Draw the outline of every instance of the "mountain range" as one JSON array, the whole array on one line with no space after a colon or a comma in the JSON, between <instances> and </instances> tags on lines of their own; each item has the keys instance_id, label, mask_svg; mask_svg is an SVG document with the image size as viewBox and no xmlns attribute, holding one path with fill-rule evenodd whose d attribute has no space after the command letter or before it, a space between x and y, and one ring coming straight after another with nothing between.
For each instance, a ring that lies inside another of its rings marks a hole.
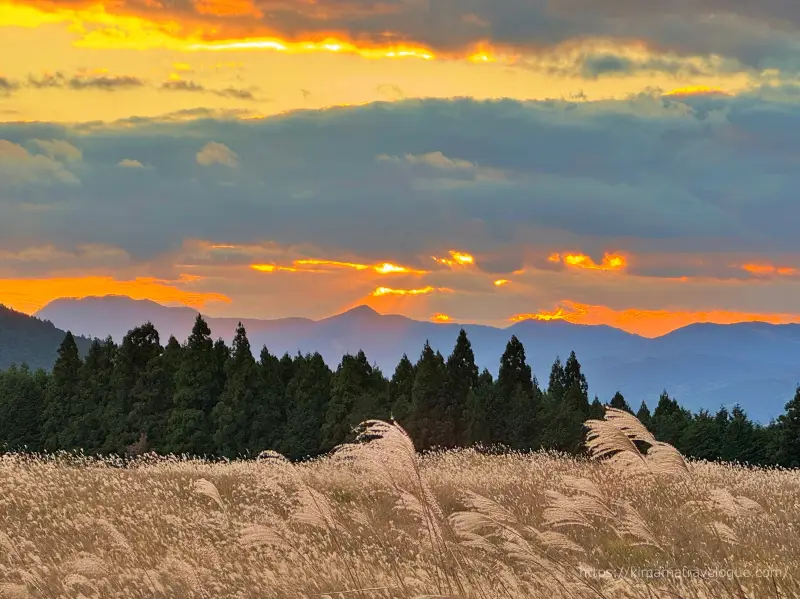
<instances>
[{"instance_id":1,"label":"mountain range","mask_svg":"<svg viewBox=\"0 0 800 599\"><path fill-rule=\"evenodd\" d=\"M618 389L635 409L643 399L652 409L664 388L684 406L694 410L705 408L713 411L739 403L755 421L765 422L781 413L800 380L800 324L777 325L755 322L722 325L703 323L693 324L656 338L646 338L604 325L579 325L559 320L544 321L526 320L505 328L477 325L463 325L471 341L478 366L497 374L500 357L510 337L515 334L525 345L526 356L542 386L546 387L551 366L557 354L563 361L574 349L590 385L590 393L607 402ZM264 344L274 354L319 351L330 366L335 368L344 353L361 350L390 377L404 352L415 362L426 340L445 355L450 353L462 324L422 322L398 315L382 315L364 305L341 314L317 321L305 318L253 319L205 317L215 338L232 339L236 326L241 319L256 355ZM198 312L187 307L167 307L151 301L115 296L55 300L40 310L35 316L72 333L103 338L111 335L118 343L129 330L148 321L156 326L164 344L171 334L181 341L186 340Z\"/></svg>"},{"instance_id":2,"label":"mountain range","mask_svg":"<svg viewBox=\"0 0 800 599\"><path fill-rule=\"evenodd\" d=\"M0 370L5 370L13 364L20 365L24 363L34 370L41 368L48 370L52 368L57 356L57 351L65 335L65 331L57 328L52 324L16 311L0 304ZM85 355L89 348L90 339L76 336L76 342L81 353Z\"/></svg>"}]
</instances>

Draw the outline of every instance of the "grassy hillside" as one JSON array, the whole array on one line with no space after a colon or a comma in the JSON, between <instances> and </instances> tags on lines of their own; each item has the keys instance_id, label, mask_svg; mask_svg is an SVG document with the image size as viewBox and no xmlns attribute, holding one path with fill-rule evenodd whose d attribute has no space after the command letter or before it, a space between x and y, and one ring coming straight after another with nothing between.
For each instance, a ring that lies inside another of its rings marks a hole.
<instances>
[{"instance_id":1,"label":"grassy hillside","mask_svg":"<svg viewBox=\"0 0 800 599\"><path fill-rule=\"evenodd\" d=\"M65 332L55 327L52 323L15 311L0 304L0 370L6 369L13 364L21 365L26 362L32 369L43 368L50 370L56 358L58 348L65 336ZM75 337L80 351L84 355L88 351L89 340L81 337Z\"/></svg>"},{"instance_id":2,"label":"grassy hillside","mask_svg":"<svg viewBox=\"0 0 800 599\"><path fill-rule=\"evenodd\" d=\"M327 458L297 466L269 453L256 462L210 463L175 459L140 459L133 469L118 469L82 458L78 463L10 455L0 461L0 504L4 513L0 581L5 581L7 596L64 597L117 597L360 598L619 598L800 597L800 473L685 461L673 448L658 443L644 456L631 441L654 441L632 417L607 417L594 426L596 454L617 454L611 461L576 460L553 454L484 455L472 450L418 455L400 428L376 422L369 431L377 441L348 447Z\"/></svg>"}]
</instances>

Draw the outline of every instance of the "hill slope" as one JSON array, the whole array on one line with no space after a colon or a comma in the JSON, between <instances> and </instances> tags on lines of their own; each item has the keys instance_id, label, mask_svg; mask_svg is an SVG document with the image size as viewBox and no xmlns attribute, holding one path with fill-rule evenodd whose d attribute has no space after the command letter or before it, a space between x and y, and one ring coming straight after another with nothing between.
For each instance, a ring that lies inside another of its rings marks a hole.
<instances>
[{"instance_id":1,"label":"hill slope","mask_svg":"<svg viewBox=\"0 0 800 599\"><path fill-rule=\"evenodd\" d=\"M0 370L8 369L12 364L20 365L26 362L32 369L43 368L49 370L55 361L58 348L65 336L65 331L57 328L53 324L25 314L15 311L0 304ZM82 354L88 351L90 340L85 338L76 336L76 341Z\"/></svg>"},{"instance_id":2,"label":"hill slope","mask_svg":"<svg viewBox=\"0 0 800 599\"><path fill-rule=\"evenodd\" d=\"M573 349L578 355L593 394L606 401L619 389L635 407L644 399L652 408L665 387L685 407L714 409L740 403L755 420L766 421L782 412L800 378L800 325L773 325L760 323L726 325L694 324L656 339L648 339L606 326L575 325L564 321L524 321L504 329L478 325L464 325L475 352L477 363L496 374L500 357L512 333L523 342L528 360L542 385L546 385L555 355L565 359ZM319 351L331 367L336 367L343 353L361 349L390 377L403 352L415 361L426 339L446 356L451 351L461 324L420 322L398 315L382 315L363 305L344 313L318 321L300 318L266 320L242 319L256 354L264 344L275 354ZM189 308L173 308L122 297L106 297L77 300L55 300L37 314L75 332L101 337L111 334L118 342L129 329L150 320L158 329L164 344L170 333L185 341L197 313ZM239 318L207 318L213 336L231 340Z\"/></svg>"}]
</instances>

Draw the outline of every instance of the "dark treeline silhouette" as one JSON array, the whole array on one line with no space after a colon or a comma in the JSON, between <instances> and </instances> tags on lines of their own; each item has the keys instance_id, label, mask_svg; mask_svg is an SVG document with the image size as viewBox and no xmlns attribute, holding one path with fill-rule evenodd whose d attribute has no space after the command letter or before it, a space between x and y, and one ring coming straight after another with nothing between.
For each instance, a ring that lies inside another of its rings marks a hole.
<instances>
[{"instance_id":1,"label":"dark treeline silhouette","mask_svg":"<svg viewBox=\"0 0 800 599\"><path fill-rule=\"evenodd\" d=\"M163 348L157 330L149 323L131 330L118 346L111 338L93 341L84 359L71 332L66 334L51 373L14 366L0 374L0 445L8 450L48 451L81 449L88 454L135 454L149 452L237 457L272 449L292 458L318 455L354 438L356 426L366 419L395 419L408 430L419 450L477 445L522 450L544 448L573 453L581 452L584 420L603 417L604 406L597 397L590 401L587 382L574 351L563 364L557 357L544 389L526 362L524 346L512 336L502 356L496 381L488 370L479 371L466 332L462 329L448 358L426 343L415 363L404 355L389 379L360 352L344 356L335 372L330 370L319 353L277 357L264 347L256 361L241 323L230 347L221 339L214 341L207 323L199 315L185 344L171 337ZM643 401L635 415L661 440L671 443L688 456L765 465L800 467L800 386L782 416L765 427L751 422L741 408L692 414L664 391L652 413ZM607 402L614 407L635 413L619 392Z\"/></svg>"}]
</instances>

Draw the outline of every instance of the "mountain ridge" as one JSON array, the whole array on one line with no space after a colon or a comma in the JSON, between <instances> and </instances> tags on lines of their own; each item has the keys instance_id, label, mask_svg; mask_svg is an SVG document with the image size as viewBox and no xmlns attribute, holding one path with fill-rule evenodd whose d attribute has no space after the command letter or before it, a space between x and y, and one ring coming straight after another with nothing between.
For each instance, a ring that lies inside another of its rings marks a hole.
<instances>
[{"instance_id":1,"label":"mountain ridge","mask_svg":"<svg viewBox=\"0 0 800 599\"><path fill-rule=\"evenodd\" d=\"M264 345L275 354L319 351L330 366L335 369L343 354L361 350L390 377L403 352L415 361L426 341L445 355L450 354L460 327L467 331L479 366L496 374L502 352L512 334L522 340L529 363L540 382L546 385L553 360L558 355L563 361L574 349L590 384L590 393L606 401L619 389L635 407L644 399L652 409L661 391L665 388L687 408L716 410L722 405L741 404L755 420L765 421L781 413L800 379L800 325L773 325L769 323L740 323L725 325L695 323L650 339L606 325L584 325L560 321L524 321L502 328L487 325L417 321L401 315L379 313L369 306L361 305L320 320L297 317L271 319L216 317L205 316L214 338L232 339L236 325L242 321L256 355ZM184 342L199 311L190 308L164 306L155 302L117 296L110 299L106 297L55 300L36 313L60 327L91 336L111 336L118 342L130 329L149 321L158 329L164 345L170 334Z\"/></svg>"}]
</instances>

